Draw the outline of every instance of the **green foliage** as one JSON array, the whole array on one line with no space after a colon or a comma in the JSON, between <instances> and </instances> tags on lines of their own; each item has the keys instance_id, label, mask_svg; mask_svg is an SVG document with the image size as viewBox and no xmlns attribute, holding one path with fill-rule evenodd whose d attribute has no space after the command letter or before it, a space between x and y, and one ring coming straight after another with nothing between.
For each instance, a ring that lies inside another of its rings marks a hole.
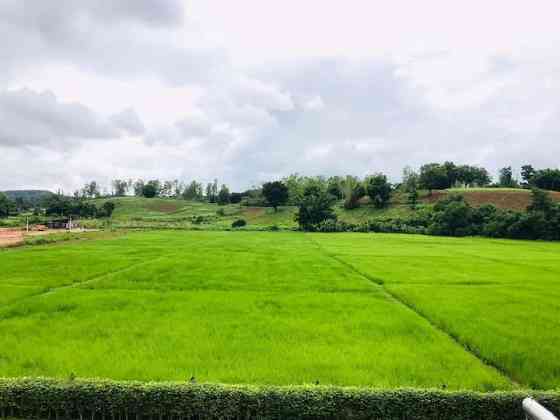
<instances>
[{"instance_id":1,"label":"green foliage","mask_svg":"<svg viewBox=\"0 0 560 420\"><path fill-rule=\"evenodd\" d=\"M530 185L536 172L532 165L526 164L528 165L523 165L521 168L521 176L526 185Z\"/></svg>"},{"instance_id":2,"label":"green foliage","mask_svg":"<svg viewBox=\"0 0 560 420\"><path fill-rule=\"evenodd\" d=\"M213 182L207 184L206 189L206 200L210 203L216 203L218 196L218 182L216 178Z\"/></svg>"},{"instance_id":3,"label":"green foliage","mask_svg":"<svg viewBox=\"0 0 560 420\"><path fill-rule=\"evenodd\" d=\"M247 225L247 222L243 219L238 219L233 222L232 223L232 228L238 228L243 227Z\"/></svg>"},{"instance_id":4,"label":"green foliage","mask_svg":"<svg viewBox=\"0 0 560 420\"><path fill-rule=\"evenodd\" d=\"M383 208L387 206L391 198L392 188L391 184L387 181L387 177L380 173L367 177L365 181L367 195L370 197L371 201L376 208Z\"/></svg>"},{"instance_id":5,"label":"green foliage","mask_svg":"<svg viewBox=\"0 0 560 420\"><path fill-rule=\"evenodd\" d=\"M457 184L469 187L477 186L482 187L490 184L491 178L487 170L481 167L466 165L456 165L452 162L444 162L443 164L435 163L430 163L422 166L420 170L419 181L419 186L430 191L435 190L439 190L451 188Z\"/></svg>"},{"instance_id":6,"label":"green foliage","mask_svg":"<svg viewBox=\"0 0 560 420\"><path fill-rule=\"evenodd\" d=\"M424 164L420 169L419 182L421 187L430 191L437 189L445 189L450 187L453 185L450 181L447 170L444 166L437 163Z\"/></svg>"},{"instance_id":7,"label":"green foliage","mask_svg":"<svg viewBox=\"0 0 560 420\"><path fill-rule=\"evenodd\" d=\"M105 202L104 202L101 208L102 211L97 214L98 217L111 217L112 214L115 208L115 203L111 201L107 201Z\"/></svg>"},{"instance_id":8,"label":"green foliage","mask_svg":"<svg viewBox=\"0 0 560 420\"><path fill-rule=\"evenodd\" d=\"M192 181L184 190L182 194L182 197L186 200L198 201L202 201L204 196L203 193L203 188L202 184L196 181Z\"/></svg>"},{"instance_id":9,"label":"green foliage","mask_svg":"<svg viewBox=\"0 0 560 420\"><path fill-rule=\"evenodd\" d=\"M220 189L218 193L216 201L217 201L218 205L225 205L229 203L230 201L230 193L228 187L224 184L223 184Z\"/></svg>"},{"instance_id":10,"label":"green foliage","mask_svg":"<svg viewBox=\"0 0 560 420\"><path fill-rule=\"evenodd\" d=\"M410 192L419 188L419 176L410 166L406 166L403 170L401 186L399 187L405 192L411 193Z\"/></svg>"},{"instance_id":11,"label":"green foliage","mask_svg":"<svg viewBox=\"0 0 560 420\"><path fill-rule=\"evenodd\" d=\"M542 189L556 191L560 191L560 169L542 169L534 172L530 179L530 183L536 187Z\"/></svg>"},{"instance_id":12,"label":"green foliage","mask_svg":"<svg viewBox=\"0 0 560 420\"><path fill-rule=\"evenodd\" d=\"M336 176L332 176L334 177L330 177L327 181L327 192L335 198L335 199L340 200L344 198L344 194L342 185L343 181L342 177Z\"/></svg>"},{"instance_id":13,"label":"green foliage","mask_svg":"<svg viewBox=\"0 0 560 420\"><path fill-rule=\"evenodd\" d=\"M298 212L295 218L302 230L311 231L315 230L319 224L329 220L336 220L337 217L332 207L334 203L331 195L322 190L317 186L309 186L305 191L303 197L300 202L298 208Z\"/></svg>"},{"instance_id":14,"label":"green foliage","mask_svg":"<svg viewBox=\"0 0 560 420\"><path fill-rule=\"evenodd\" d=\"M418 201L419 195L417 189L413 186L409 191L407 198L407 202L411 209L414 210L417 208Z\"/></svg>"},{"instance_id":15,"label":"green foliage","mask_svg":"<svg viewBox=\"0 0 560 420\"><path fill-rule=\"evenodd\" d=\"M346 176L341 185L344 197L344 209L353 209L359 207L359 200L366 195L365 189L362 183L357 177L350 176Z\"/></svg>"},{"instance_id":16,"label":"green foliage","mask_svg":"<svg viewBox=\"0 0 560 420\"><path fill-rule=\"evenodd\" d=\"M148 182L150 183L145 184L142 189L142 196L146 198L153 198L157 196L159 192L158 190L158 186L153 182Z\"/></svg>"},{"instance_id":17,"label":"green foliage","mask_svg":"<svg viewBox=\"0 0 560 420\"><path fill-rule=\"evenodd\" d=\"M243 193L233 192L230 195L230 203L232 204L236 204L241 203L242 199L243 199L244 195Z\"/></svg>"},{"instance_id":18,"label":"green foliage","mask_svg":"<svg viewBox=\"0 0 560 420\"><path fill-rule=\"evenodd\" d=\"M470 392L449 392L434 390L384 390L328 387L318 386L296 387L262 387L215 385L200 385L184 383L150 383L82 380L59 381L46 379L31 379L9 380L0 380L0 411L25 419L44 418L141 418L230 419L236 418L283 419L369 419L400 420L404 419L425 420L453 419L458 420L517 420L525 417L520 402L530 395L554 412L558 412L560 408L560 394L553 392L544 393L506 392L485 394Z\"/></svg>"},{"instance_id":19,"label":"green foliage","mask_svg":"<svg viewBox=\"0 0 560 420\"><path fill-rule=\"evenodd\" d=\"M528 206L527 211L531 212L532 211L537 212L550 213L553 209L555 205L553 201L550 196L550 194L545 191L541 190L537 188L531 188L532 199L532 203Z\"/></svg>"},{"instance_id":20,"label":"green foliage","mask_svg":"<svg viewBox=\"0 0 560 420\"><path fill-rule=\"evenodd\" d=\"M114 195L120 197L125 196L131 186L132 182L127 181L125 180L115 179L110 183L112 184L113 192Z\"/></svg>"},{"instance_id":21,"label":"green foliage","mask_svg":"<svg viewBox=\"0 0 560 420\"><path fill-rule=\"evenodd\" d=\"M288 201L289 195L289 191L287 186L282 182L278 181L263 183L262 189L262 193L266 200L268 204L274 208L276 212L278 207L278 206L286 204Z\"/></svg>"},{"instance_id":22,"label":"green foliage","mask_svg":"<svg viewBox=\"0 0 560 420\"><path fill-rule=\"evenodd\" d=\"M21 202L25 203L25 208L32 208L39 207L42 202L48 197L54 195L52 192L44 190L11 190L9 191L4 191L7 197L12 201L17 202Z\"/></svg>"},{"instance_id":23,"label":"green foliage","mask_svg":"<svg viewBox=\"0 0 560 420\"><path fill-rule=\"evenodd\" d=\"M8 198L4 193L0 192L0 218L4 218L10 215L10 214L14 209L15 211L15 203Z\"/></svg>"},{"instance_id":24,"label":"green foliage","mask_svg":"<svg viewBox=\"0 0 560 420\"><path fill-rule=\"evenodd\" d=\"M333 227L332 223L318 230L325 231L349 231L411 233L423 233L442 236L462 236L479 235L497 238L560 240L560 204L554 203L546 192L534 189L533 194L533 202L529 207L527 213L508 210L499 210L491 205L486 205L476 208L471 207L465 200L462 195L451 195L436 203L432 209L427 208L421 213L402 216L388 217L382 220L371 220L367 223L346 223Z\"/></svg>"},{"instance_id":25,"label":"green foliage","mask_svg":"<svg viewBox=\"0 0 560 420\"><path fill-rule=\"evenodd\" d=\"M451 196L437 203L434 207L434 211L431 222L428 228L428 233L436 235L453 236L466 236L474 233L471 228L472 222L472 208L465 201L462 195L452 195Z\"/></svg>"},{"instance_id":26,"label":"green foliage","mask_svg":"<svg viewBox=\"0 0 560 420\"><path fill-rule=\"evenodd\" d=\"M515 180L513 176L513 172L511 166L501 168L499 172L499 186L501 187L512 188L517 186L518 185L516 180Z\"/></svg>"}]
</instances>

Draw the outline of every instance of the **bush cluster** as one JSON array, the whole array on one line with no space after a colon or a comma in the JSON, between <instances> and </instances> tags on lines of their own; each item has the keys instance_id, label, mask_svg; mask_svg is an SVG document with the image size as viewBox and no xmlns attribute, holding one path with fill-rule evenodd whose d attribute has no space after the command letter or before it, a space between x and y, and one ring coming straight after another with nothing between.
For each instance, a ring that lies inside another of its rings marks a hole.
<instances>
[{"instance_id":1,"label":"bush cluster","mask_svg":"<svg viewBox=\"0 0 560 420\"><path fill-rule=\"evenodd\" d=\"M247 225L247 222L243 219L238 219L234 221L233 221L231 226L233 227L231 228L239 228L243 227Z\"/></svg>"},{"instance_id":2,"label":"bush cluster","mask_svg":"<svg viewBox=\"0 0 560 420\"><path fill-rule=\"evenodd\" d=\"M1 379L0 384L0 412L2 416L30 419L38 418L75 419L139 419L253 419L332 419L437 420L444 419L467 420L518 420L524 418L521 403L528 394L522 391L486 393L466 392L450 392L434 390L378 390L362 388L345 388L312 386L280 387L265 387L183 384L175 383L145 383L133 382L31 379ZM560 394L556 392L540 392L530 394L553 412L560 413Z\"/></svg>"},{"instance_id":3,"label":"bush cluster","mask_svg":"<svg viewBox=\"0 0 560 420\"><path fill-rule=\"evenodd\" d=\"M56 194L56 195L49 196L44 202L46 216L73 216L87 218L94 218L111 217L112 214L115 208L115 204L110 201L105 201L101 207L97 207L95 204L84 199L72 198Z\"/></svg>"},{"instance_id":4,"label":"bush cluster","mask_svg":"<svg viewBox=\"0 0 560 420\"><path fill-rule=\"evenodd\" d=\"M498 209L492 205L485 205L476 208L472 207L459 195L449 197L439 202L431 209L419 210L409 217L393 218L382 220L372 220L358 224L347 223L335 220L326 220L313 226L313 230L323 232L372 232L425 234L443 236L483 236L497 238L526 239L560 240L560 204L553 203L545 192L538 190L533 190L533 202L526 212Z\"/></svg>"}]
</instances>

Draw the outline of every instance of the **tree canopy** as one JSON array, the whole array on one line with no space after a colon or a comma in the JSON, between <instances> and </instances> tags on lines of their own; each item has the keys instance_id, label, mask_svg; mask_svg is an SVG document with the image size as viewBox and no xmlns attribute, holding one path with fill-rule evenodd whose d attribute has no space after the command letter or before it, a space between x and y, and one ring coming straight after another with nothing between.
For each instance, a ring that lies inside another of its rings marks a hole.
<instances>
[{"instance_id":1,"label":"tree canopy","mask_svg":"<svg viewBox=\"0 0 560 420\"><path fill-rule=\"evenodd\" d=\"M276 212L278 207L288 202L289 194L288 188L283 182L279 181L274 181L263 184L262 189L262 193L268 204L273 207Z\"/></svg>"}]
</instances>

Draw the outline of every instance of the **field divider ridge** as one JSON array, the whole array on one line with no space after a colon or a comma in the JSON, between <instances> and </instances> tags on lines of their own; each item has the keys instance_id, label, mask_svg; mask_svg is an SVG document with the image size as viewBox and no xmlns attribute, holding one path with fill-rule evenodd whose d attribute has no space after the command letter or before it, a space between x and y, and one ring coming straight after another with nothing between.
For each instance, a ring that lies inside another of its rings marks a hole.
<instances>
[{"instance_id":1,"label":"field divider ridge","mask_svg":"<svg viewBox=\"0 0 560 420\"><path fill-rule=\"evenodd\" d=\"M63 285L62 286L45 288L40 292L24 296L18 299L13 300L0 307L6 308L14 304L19 303L25 300L56 293L56 292L67 289L74 288L88 284L93 283L111 275L122 273L137 267L150 264L154 262L169 256L170 255L165 255L146 261L142 261L128 265L119 269L107 272L87 278L86 280Z\"/></svg>"},{"instance_id":2,"label":"field divider ridge","mask_svg":"<svg viewBox=\"0 0 560 420\"><path fill-rule=\"evenodd\" d=\"M319 243L310 236L312 235L306 234L309 239L317 248L321 252L325 255L351 270L358 275L379 286L390 299L411 311L418 316L424 319L433 328L447 337L486 366L494 370L509 381L513 385L517 387L521 386L523 382L516 379L503 367L497 364L493 361L485 357L476 349L471 347L469 343L462 340L456 335L432 319L413 304L405 300L385 287L384 280L363 272L350 263L342 259L336 255L328 251Z\"/></svg>"}]
</instances>

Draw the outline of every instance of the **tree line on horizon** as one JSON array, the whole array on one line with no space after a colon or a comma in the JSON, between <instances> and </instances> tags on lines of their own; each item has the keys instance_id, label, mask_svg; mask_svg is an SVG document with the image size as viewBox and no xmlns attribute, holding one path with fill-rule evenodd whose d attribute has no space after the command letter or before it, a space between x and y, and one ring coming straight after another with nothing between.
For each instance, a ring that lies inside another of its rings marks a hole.
<instances>
[{"instance_id":1,"label":"tree line on horizon","mask_svg":"<svg viewBox=\"0 0 560 420\"><path fill-rule=\"evenodd\" d=\"M522 165L521 170L521 180L516 179L511 166L500 168L497 182L493 182L488 170L480 166L466 165L457 165L449 160L443 163L429 163L421 166L418 171L408 166L403 169L401 182L391 185L392 190L397 189L404 185L408 190L412 189L432 191L460 187L469 188L478 187L527 188L534 187L547 190L560 191L560 169L547 168L538 170L531 165ZM240 202L243 197L255 196L254 192L261 189L267 182L258 187L254 187L242 192L230 192L230 188L225 184L219 185L217 178L205 184L196 180L186 183L176 180L113 179L111 183L111 191L102 193L100 184L95 181L87 183L73 194L74 198L87 199L112 196L116 197L133 196L152 198L157 197L174 198L223 204ZM364 196L370 181L379 182L384 174L378 173L361 178L354 176L301 176L295 173L279 180L288 186L289 193L287 204L295 205L300 197L305 186L310 183L320 184L327 188L335 197L349 199L349 195Z\"/></svg>"},{"instance_id":2,"label":"tree line on horizon","mask_svg":"<svg viewBox=\"0 0 560 420\"><path fill-rule=\"evenodd\" d=\"M505 167L499 170L498 181L493 183L488 171L483 167L468 165L457 165L451 162L425 164L417 171L409 167L404 168L401 183L391 184L385 174L377 173L361 178L354 176L303 176L293 174L278 180L266 182L261 185L242 192L233 192L224 184L219 184L217 179L205 185L195 180L189 182L150 180L113 180L111 194L102 194L96 181L89 182L69 198L61 192L48 197L43 204L47 215L74 215L82 217L110 217L115 205L108 200L99 208L91 202L92 198L135 196L149 198L162 197L214 203L221 205L240 203L249 206L270 206L276 210L283 205L298 206L296 220L303 230L333 231L364 230L440 234L459 236L474 234L499 237L546 238L556 238L556 228L557 206L543 190L560 191L560 169L536 169L529 165L521 166L521 181L514 178L512 167ZM533 205L525 212L533 218L525 221L525 213L499 210L490 205L473 210L463 199L454 197L444 200L427 210L423 208L411 218L388 221L383 225L373 223L366 226L354 226L338 222L332 206L337 202L342 202L343 207L349 210L359 207L366 196L375 208L387 207L395 190L406 194L408 204L413 211L417 209L420 189L430 194L435 190L445 190L453 187L533 188ZM0 217L5 217L19 207L0 192ZM451 209L457 212L450 215Z\"/></svg>"}]
</instances>

